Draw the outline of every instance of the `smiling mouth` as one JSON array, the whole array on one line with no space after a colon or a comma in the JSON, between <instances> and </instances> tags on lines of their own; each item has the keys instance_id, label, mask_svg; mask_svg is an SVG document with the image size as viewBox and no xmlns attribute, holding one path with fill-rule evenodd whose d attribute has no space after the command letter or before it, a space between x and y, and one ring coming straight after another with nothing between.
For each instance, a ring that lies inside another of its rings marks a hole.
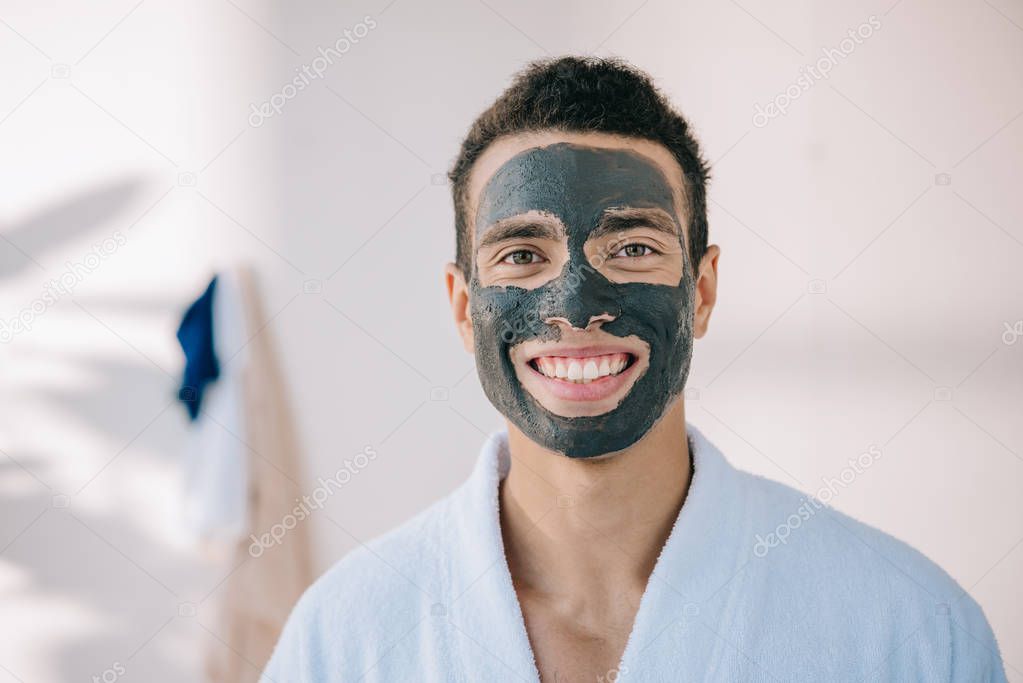
<instances>
[{"instance_id":1,"label":"smiling mouth","mask_svg":"<svg viewBox=\"0 0 1023 683\"><path fill-rule=\"evenodd\" d=\"M530 368L546 378L570 384L589 384L615 377L631 368L637 360L635 354L624 352L581 357L539 356L527 362Z\"/></svg>"},{"instance_id":2,"label":"smiling mouth","mask_svg":"<svg viewBox=\"0 0 1023 683\"><path fill-rule=\"evenodd\" d=\"M629 393L637 381L649 368L649 346L637 338L600 338L604 334L596 334L584 339L579 335L562 343L524 348L516 351L522 356L512 358L518 380L526 391L545 409L558 416L570 418L599 416L614 410Z\"/></svg>"}]
</instances>

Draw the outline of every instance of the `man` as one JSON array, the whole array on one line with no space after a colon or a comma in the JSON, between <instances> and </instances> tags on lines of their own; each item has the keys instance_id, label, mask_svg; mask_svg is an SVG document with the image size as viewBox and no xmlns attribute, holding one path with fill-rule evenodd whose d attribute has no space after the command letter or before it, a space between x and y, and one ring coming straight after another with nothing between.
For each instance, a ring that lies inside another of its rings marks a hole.
<instances>
[{"instance_id":1,"label":"man","mask_svg":"<svg viewBox=\"0 0 1023 683\"><path fill-rule=\"evenodd\" d=\"M808 680L1005 681L996 643L979 607L952 579L914 550L787 487L735 470L695 428L686 425L683 393L694 341L705 334L716 299L719 248L707 245L705 190L708 171L687 124L639 71L614 60L565 58L532 64L473 126L451 173L456 214L457 258L445 274L455 322L488 397L507 420L507 432L490 437L468 482L405 525L345 558L308 591L292 614L265 674L272 681L538 681ZM762 536L788 522L786 543L765 543Z\"/></svg>"}]
</instances>

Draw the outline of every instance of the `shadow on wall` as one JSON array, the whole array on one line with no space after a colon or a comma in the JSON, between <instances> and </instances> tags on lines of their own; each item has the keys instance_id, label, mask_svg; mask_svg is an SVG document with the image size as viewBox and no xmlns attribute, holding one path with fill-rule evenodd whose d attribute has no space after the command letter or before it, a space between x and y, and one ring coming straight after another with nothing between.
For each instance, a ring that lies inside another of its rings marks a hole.
<instances>
[{"instance_id":1,"label":"shadow on wall","mask_svg":"<svg viewBox=\"0 0 1023 683\"><path fill-rule=\"evenodd\" d=\"M35 368L50 368L59 382L32 382L17 392L22 401L9 412L24 430L52 429L51 437L24 439L39 446L35 452L11 452L0 470L0 562L17 580L4 622L27 622L17 630L26 642L37 642L40 654L0 650L0 665L42 657L55 680L78 679L168 681L197 679L203 666L216 666L223 680L246 680L261 668L293 603L311 580L305 527L291 531L285 544L255 561L248 556L248 539L228 556L202 558L196 546L167 538L175 516L166 506L175 499L189 424L176 397L180 369L166 370L147 358L143 350L115 343L117 355L18 343L16 353ZM245 435L257 481L263 484L252 527L264 530L282 518L299 494L299 438L290 429L293 423L271 329L256 325L261 332L249 346L264 361L248 389L259 398L255 409L263 419ZM88 311L102 321L130 316L161 321L160 337L170 343L186 302L175 299L129 299L90 297ZM254 320L265 321L266 313L260 309ZM11 669L13 675L25 678L26 672ZM274 598L251 600L255 594Z\"/></svg>"},{"instance_id":2,"label":"shadow on wall","mask_svg":"<svg viewBox=\"0 0 1023 683\"><path fill-rule=\"evenodd\" d=\"M2 228L3 239L14 248L0 251L0 279L18 275L25 269L38 265L35 260L42 257L62 244L77 238L100 226L106 225L140 195L144 184L138 177L124 179L98 186L72 195L16 222Z\"/></svg>"},{"instance_id":3,"label":"shadow on wall","mask_svg":"<svg viewBox=\"0 0 1023 683\"><path fill-rule=\"evenodd\" d=\"M2 553L3 564L14 565L15 591L4 598L13 614L7 625L16 627L28 643L35 641L31 654L56 681L107 679L103 672L121 670L125 675L117 680L190 680L196 672L175 642L175 628L169 628L177 617L181 604L190 604L179 587L180 578L196 572L196 559L191 553L176 551L136 523L138 511L116 509L101 515L85 513L72 502L69 508L55 507L53 493L40 485L31 491L13 495L10 481L19 479L21 467L8 460L0 469L0 485L6 493L2 507L5 518L34 520L29 530L9 543ZM5 652L4 662L14 655L25 657L25 653ZM9 671L20 680L23 673L10 667ZM26 455L29 465L40 460Z\"/></svg>"},{"instance_id":4,"label":"shadow on wall","mask_svg":"<svg viewBox=\"0 0 1023 683\"><path fill-rule=\"evenodd\" d=\"M193 547L168 537L173 518L167 509L174 496L172 477L180 459L187 422L175 399L177 380L173 372L154 363L148 353L126 342L115 354L93 351L66 335L39 328L28 331L0 349L19 372L7 388L13 400L3 409L1 436L24 436L13 443L31 444L21 451L0 442L0 554L4 599L0 612L6 635L0 649L0 680L27 680L24 667L49 673L53 680L192 680L200 671L196 644L210 638L201 622L203 601L214 596L221 580L220 566L202 559ZM0 254L0 283L22 276L48 278L62 247L115 223L140 198L146 184L141 177L129 177L73 193L43 209L3 226ZM75 301L56 302L68 312L74 304L100 321L127 317L171 323L181 315L185 301L117 296L85 298L88 310ZM172 344L173 328L159 331Z\"/></svg>"}]
</instances>

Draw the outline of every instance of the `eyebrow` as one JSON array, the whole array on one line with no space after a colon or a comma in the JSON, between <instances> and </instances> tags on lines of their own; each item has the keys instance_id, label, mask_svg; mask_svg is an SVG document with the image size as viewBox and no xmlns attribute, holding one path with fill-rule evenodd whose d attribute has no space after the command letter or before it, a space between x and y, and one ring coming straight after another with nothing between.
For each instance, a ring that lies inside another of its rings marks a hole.
<instances>
[{"instance_id":1,"label":"eyebrow","mask_svg":"<svg viewBox=\"0 0 1023 683\"><path fill-rule=\"evenodd\" d=\"M670 214L662 209L656 208L610 207L604 211L598 225L589 235L589 239L593 239L617 232L622 232L634 228L645 227L677 237L681 236L678 224Z\"/></svg>"},{"instance_id":2,"label":"eyebrow","mask_svg":"<svg viewBox=\"0 0 1023 683\"><path fill-rule=\"evenodd\" d=\"M559 220L553 217L535 216L514 216L497 221L487 228L477 248L488 247L507 240L527 238L558 240L565 235L564 227Z\"/></svg>"}]
</instances>

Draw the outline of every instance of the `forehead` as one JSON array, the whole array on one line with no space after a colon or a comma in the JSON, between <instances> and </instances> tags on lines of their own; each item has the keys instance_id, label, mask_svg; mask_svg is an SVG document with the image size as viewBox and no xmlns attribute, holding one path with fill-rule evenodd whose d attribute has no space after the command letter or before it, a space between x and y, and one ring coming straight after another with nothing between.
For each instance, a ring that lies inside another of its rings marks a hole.
<instances>
[{"instance_id":1,"label":"forehead","mask_svg":"<svg viewBox=\"0 0 1023 683\"><path fill-rule=\"evenodd\" d=\"M558 216L570 232L587 231L611 207L655 208L674 215L673 196L667 177L652 160L631 150L599 148L560 142L548 146L530 148L513 157L497 170L481 191L476 219L477 233L505 218L536 211Z\"/></svg>"},{"instance_id":2,"label":"forehead","mask_svg":"<svg viewBox=\"0 0 1023 683\"><path fill-rule=\"evenodd\" d=\"M652 141L600 133L569 133L557 131L543 131L501 138L488 147L474 165L468 184L468 215L474 224L477 214L486 213L490 219L504 217L493 214L512 215L516 210L551 209L538 203L609 205L669 205L681 225L686 225L682 209L685 205L681 167L666 148Z\"/></svg>"}]
</instances>

